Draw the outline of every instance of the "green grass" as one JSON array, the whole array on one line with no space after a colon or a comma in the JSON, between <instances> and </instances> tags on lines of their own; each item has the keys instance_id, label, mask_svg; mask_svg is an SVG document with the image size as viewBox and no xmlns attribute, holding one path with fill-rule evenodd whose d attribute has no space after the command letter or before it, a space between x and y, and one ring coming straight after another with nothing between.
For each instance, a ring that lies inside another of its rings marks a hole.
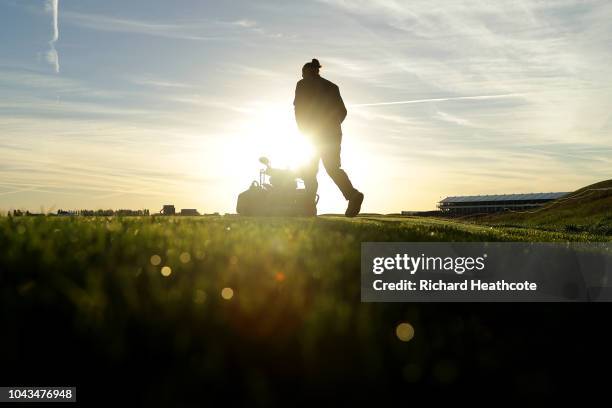
<instances>
[{"instance_id":1,"label":"green grass","mask_svg":"<svg viewBox=\"0 0 612 408\"><path fill-rule=\"evenodd\" d=\"M44 379L54 375L55 355L69 368L65 378L72 382L87 381L89 368L129 383L137 376L142 394L135 394L139 402L170 403L173 390L184 388L196 392L204 384L219 390L239 390L244 396L264 404L311 386L313 392L331 392L339 379L360 381L364 384L424 383L455 384L471 370L494 374L499 367L492 357L500 345L491 343L491 327L486 322L497 317L471 311L468 306L420 306L408 304L360 304L360 243L366 241L576 241L607 240L603 235L480 225L422 218L355 218L325 217L301 219L225 217L64 218L22 217L0 219L0 271L3 335L0 364L18 372L24 363ZM415 338L408 343L400 342L395 335L397 324L406 321L415 326ZM464 350L448 355L438 351L454 344ZM232 299L222 298L223 288L232 288ZM171 268L168 277L161 274L163 267Z\"/></svg>"}]
</instances>

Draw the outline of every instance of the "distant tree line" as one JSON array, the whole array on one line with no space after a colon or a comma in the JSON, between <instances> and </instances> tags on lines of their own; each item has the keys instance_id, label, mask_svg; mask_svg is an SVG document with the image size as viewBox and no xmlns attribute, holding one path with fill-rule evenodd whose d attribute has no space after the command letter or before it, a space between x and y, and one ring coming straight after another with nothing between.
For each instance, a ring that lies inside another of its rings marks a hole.
<instances>
[{"instance_id":1,"label":"distant tree line","mask_svg":"<svg viewBox=\"0 0 612 408\"><path fill-rule=\"evenodd\" d=\"M15 217L24 216L147 216L151 215L149 209L134 210L128 209L117 209L119 210L105 209L91 210L87 209L75 210L66 210L60 209L53 213L34 213L27 211L15 209L15 210L8 211L7 215ZM207 216L220 216L219 212L204 214L200 214L194 209L183 209L176 215L191 216L198 216L202 215ZM155 213L152 215L168 215L161 213Z\"/></svg>"},{"instance_id":2,"label":"distant tree line","mask_svg":"<svg viewBox=\"0 0 612 408\"><path fill-rule=\"evenodd\" d=\"M135 210L127 209L121 209L115 210L109 209L87 210L89 209L73 210L66 210L60 209L55 213L50 213L46 214L40 213L32 213L28 211L17 210L9 211L8 215L17 217L20 216L45 216L43 215L52 216L149 216L150 214L148 209Z\"/></svg>"},{"instance_id":3,"label":"distant tree line","mask_svg":"<svg viewBox=\"0 0 612 408\"><path fill-rule=\"evenodd\" d=\"M109 209L87 210L89 209L75 210L62 210L58 210L56 215L61 216L149 216L150 214L148 209L137 210L125 209L121 209L115 210Z\"/></svg>"}]
</instances>

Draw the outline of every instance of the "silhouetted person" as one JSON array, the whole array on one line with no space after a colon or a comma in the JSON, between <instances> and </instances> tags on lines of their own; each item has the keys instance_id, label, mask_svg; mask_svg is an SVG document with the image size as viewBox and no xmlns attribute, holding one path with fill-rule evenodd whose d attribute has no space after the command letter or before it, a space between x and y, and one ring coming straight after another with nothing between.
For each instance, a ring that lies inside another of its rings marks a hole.
<instances>
[{"instance_id":1,"label":"silhouetted person","mask_svg":"<svg viewBox=\"0 0 612 408\"><path fill-rule=\"evenodd\" d=\"M349 201L345 216L354 217L359 213L364 198L363 194L354 188L346 173L341 167L341 161L340 156L342 135L341 124L347 115L347 111L340 94L338 86L319 76L320 63L316 58L310 62L305 64L302 69L302 78L296 85L294 104L296 121L299 128L310 140L314 149L314 154L312 160L303 170L303 178L306 191L314 196L318 190L317 174L320 160L322 161L326 171L345 197Z\"/></svg>"}]
</instances>

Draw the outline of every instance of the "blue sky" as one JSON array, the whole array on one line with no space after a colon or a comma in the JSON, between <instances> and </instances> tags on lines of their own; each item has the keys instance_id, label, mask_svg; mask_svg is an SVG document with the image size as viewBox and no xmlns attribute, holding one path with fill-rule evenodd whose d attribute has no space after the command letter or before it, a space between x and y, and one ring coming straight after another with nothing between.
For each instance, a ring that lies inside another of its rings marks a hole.
<instances>
[{"instance_id":1,"label":"blue sky","mask_svg":"<svg viewBox=\"0 0 612 408\"><path fill-rule=\"evenodd\" d=\"M0 209L115 208L159 208L166 203L207 212L233 212L236 195L257 177L259 154L270 154L275 163L292 164L304 149L293 122L292 99L302 64L315 56L323 63L322 75L338 84L350 112L344 124L343 164L358 187L366 193L365 211L391 212L406 209L430 209L445 195L566 191L609 178L612 169L611 76L612 3L605 1L402 1L379 0L291 2L285 1L118 1L60 0L56 2L40 0L0 0ZM342 211L345 204L321 168L321 211Z\"/></svg>"}]
</instances>

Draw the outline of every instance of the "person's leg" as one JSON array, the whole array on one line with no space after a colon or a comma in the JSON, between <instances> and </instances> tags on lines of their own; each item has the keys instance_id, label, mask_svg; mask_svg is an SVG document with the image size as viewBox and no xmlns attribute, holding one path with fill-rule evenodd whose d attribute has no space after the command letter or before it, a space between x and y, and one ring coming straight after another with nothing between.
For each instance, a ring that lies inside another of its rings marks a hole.
<instances>
[{"instance_id":1,"label":"person's leg","mask_svg":"<svg viewBox=\"0 0 612 408\"><path fill-rule=\"evenodd\" d=\"M301 170L301 177L304 183L304 186L307 194L311 195L313 198L316 194L318 189L318 185L317 176L320 158L317 154L314 154L310 161L303 166Z\"/></svg>"},{"instance_id":2,"label":"person's leg","mask_svg":"<svg viewBox=\"0 0 612 408\"><path fill-rule=\"evenodd\" d=\"M300 177L303 180L305 189L305 195L303 205L303 215L313 216L317 216L316 197L318 186L317 175L320 157L315 154L316 157L313 157L306 165L302 167Z\"/></svg>"},{"instance_id":3,"label":"person's leg","mask_svg":"<svg viewBox=\"0 0 612 408\"><path fill-rule=\"evenodd\" d=\"M346 172L341 167L341 160L340 156L341 150L341 146L340 141L331 143L322 146L321 153L321 159L327 173L341 191L345 199L350 200L357 191L353 186Z\"/></svg>"},{"instance_id":4,"label":"person's leg","mask_svg":"<svg viewBox=\"0 0 612 408\"><path fill-rule=\"evenodd\" d=\"M341 167L340 150L341 152L341 138L339 138L337 142L328 144L321 150L321 157L326 171L341 191L345 199L349 201L345 214L348 217L354 217L360 212L364 197L363 193L354 188L347 174Z\"/></svg>"}]
</instances>

